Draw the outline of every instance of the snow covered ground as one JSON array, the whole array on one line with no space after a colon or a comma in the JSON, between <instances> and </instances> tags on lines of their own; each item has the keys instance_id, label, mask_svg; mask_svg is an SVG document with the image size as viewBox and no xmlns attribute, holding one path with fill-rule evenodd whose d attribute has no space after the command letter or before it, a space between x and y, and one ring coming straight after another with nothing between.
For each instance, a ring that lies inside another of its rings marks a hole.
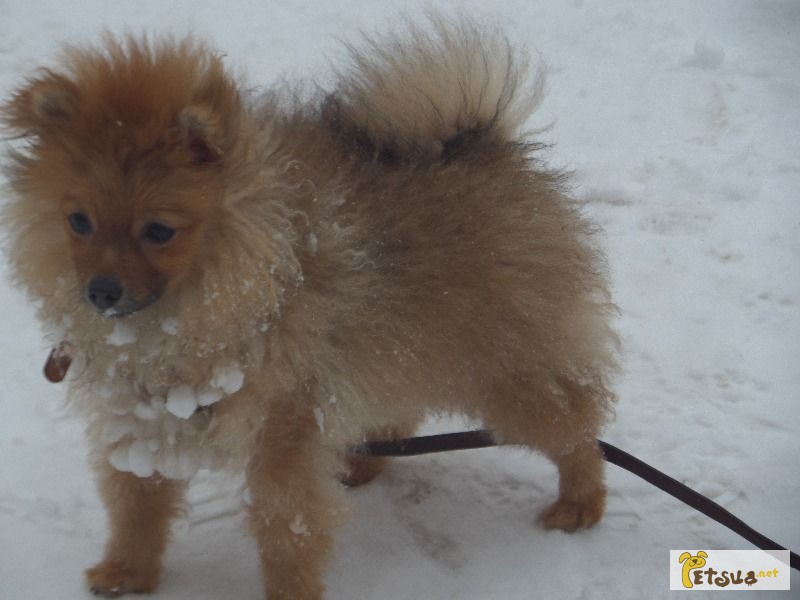
<instances>
[{"instance_id":1,"label":"snow covered ground","mask_svg":"<svg viewBox=\"0 0 800 600\"><path fill-rule=\"evenodd\" d=\"M540 52L549 66L549 95L530 125L554 124L543 139L554 143L547 160L575 171L576 194L589 200L587 209L605 228L626 353L617 416L604 438L685 481L783 544L800 550L800 407L800 318L800 4L795 0L574 0L507 0L491 5L479 2L433 2L433 6L494 16L512 36ZM353 519L341 530L339 549L326 577L330 599L631 599L668 597L668 549L748 549L750 544L623 471L609 466L610 495L606 519L595 529L574 535L540 531L533 516L556 497L555 471L543 458L518 451L494 449L398 460L372 485L353 491ZM3 275L0 294L0 599L86 599L81 571L99 557L105 533L104 515L84 459L82 425L64 412L62 388L46 384L39 371L47 352L30 309ZM390 25L398 12L418 13L422 3L367 0L222 2L141 0L136 2L0 0L0 95L5 96L32 69L52 59L60 42L96 39L101 28L207 33L254 85L268 84L280 75L325 78L327 61L343 54L336 40ZM178 525L159 599L262 598L255 546L244 532L237 480L204 474L191 489L192 511ZM789 592L762 593L766 598L791 597ZM435 423L430 428L453 429L459 424ZM792 588L800 590L800 576L792 574Z\"/></svg>"}]
</instances>

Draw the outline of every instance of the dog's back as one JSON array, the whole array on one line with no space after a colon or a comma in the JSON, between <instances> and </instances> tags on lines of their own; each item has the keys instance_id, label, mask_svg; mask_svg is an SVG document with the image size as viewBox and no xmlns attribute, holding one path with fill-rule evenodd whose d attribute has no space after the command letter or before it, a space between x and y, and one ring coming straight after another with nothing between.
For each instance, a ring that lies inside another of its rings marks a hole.
<instances>
[{"instance_id":1,"label":"dog's back","mask_svg":"<svg viewBox=\"0 0 800 600\"><path fill-rule=\"evenodd\" d=\"M519 131L541 98L541 77L528 83L529 65L524 54L515 52L503 36L465 21L453 24L437 18L428 26L386 38L370 38L364 49L352 51L350 67L342 72L335 90L324 98L314 130L295 150L299 162L310 162L307 174L320 198L330 194L329 202L310 202L303 207L311 216L315 250L304 256L304 307L315 305L314 316L325 315L333 344L318 359L326 371L319 379L348 381L342 396L357 398L354 420L373 413L391 418L398 404L418 414L422 405L467 412L472 416L519 424L517 405L534 419L560 414L561 438L593 438L614 398L607 386L614 364L615 337L608 326L609 303L602 258L591 239L593 229L562 190L562 175L540 167L532 155L539 147ZM309 311L298 311L296 318L303 321ZM289 302L287 318L295 315Z\"/></svg>"}]
</instances>

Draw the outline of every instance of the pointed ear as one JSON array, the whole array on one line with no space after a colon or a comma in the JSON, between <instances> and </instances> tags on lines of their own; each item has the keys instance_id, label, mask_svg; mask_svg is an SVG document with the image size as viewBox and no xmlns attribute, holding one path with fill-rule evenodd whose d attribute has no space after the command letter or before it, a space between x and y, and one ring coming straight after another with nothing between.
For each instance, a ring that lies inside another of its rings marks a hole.
<instances>
[{"instance_id":1,"label":"pointed ear","mask_svg":"<svg viewBox=\"0 0 800 600\"><path fill-rule=\"evenodd\" d=\"M61 128L77 114L78 104L77 91L73 83L66 78L49 71L45 71L42 76L32 80L24 87L16 91L9 102L2 108L3 120L10 130L20 136L38 135Z\"/></svg>"},{"instance_id":2,"label":"pointed ear","mask_svg":"<svg viewBox=\"0 0 800 600\"><path fill-rule=\"evenodd\" d=\"M194 157L196 164L205 164L217 162L222 158L223 154L222 148L226 135L224 126L211 107L204 104L192 104L183 109L179 116L179 124L185 144Z\"/></svg>"}]
</instances>

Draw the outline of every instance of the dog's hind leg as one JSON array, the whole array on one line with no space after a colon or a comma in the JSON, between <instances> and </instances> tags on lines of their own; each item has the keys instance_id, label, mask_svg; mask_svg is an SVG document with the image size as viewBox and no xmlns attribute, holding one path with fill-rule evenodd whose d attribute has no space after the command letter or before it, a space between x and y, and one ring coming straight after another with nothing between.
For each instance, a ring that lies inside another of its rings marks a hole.
<instances>
[{"instance_id":1,"label":"dog's hind leg","mask_svg":"<svg viewBox=\"0 0 800 600\"><path fill-rule=\"evenodd\" d=\"M342 483L349 487L356 487L370 482L382 471L389 459L385 457L377 457L363 456L352 453L348 453L345 458L346 471L341 477ZM397 440L412 436L416 429L416 425L406 425L381 428L369 432L364 438L366 442Z\"/></svg>"},{"instance_id":2,"label":"dog's hind leg","mask_svg":"<svg viewBox=\"0 0 800 600\"><path fill-rule=\"evenodd\" d=\"M540 514L539 521L546 529L559 529L569 532L593 526L602 518L605 506L606 488L604 481L604 462L596 438L604 417L605 396L607 392L601 387L584 386L561 381L565 394L555 398L542 396L531 401L508 401L520 395L520 386L502 385L502 399L487 410L483 418L498 440L510 444L526 446L543 453L557 465L559 474L559 495L557 500Z\"/></svg>"},{"instance_id":3,"label":"dog's hind leg","mask_svg":"<svg viewBox=\"0 0 800 600\"><path fill-rule=\"evenodd\" d=\"M162 569L162 557L168 541L171 521L180 513L185 484L155 475L147 478L140 478L131 473L116 471L103 455L96 460L95 467L99 488L109 518L110 532L102 561L86 571L87 583L94 594L112 597L128 593L145 593L154 591L158 584Z\"/></svg>"},{"instance_id":4,"label":"dog's hind leg","mask_svg":"<svg viewBox=\"0 0 800 600\"><path fill-rule=\"evenodd\" d=\"M551 452L547 455L554 461L559 470L559 498L541 513L539 520L546 529L560 529L568 532L590 527L599 522L603 515L605 506L606 492L604 481L604 466L600 449L595 442L587 442L566 453Z\"/></svg>"}]
</instances>

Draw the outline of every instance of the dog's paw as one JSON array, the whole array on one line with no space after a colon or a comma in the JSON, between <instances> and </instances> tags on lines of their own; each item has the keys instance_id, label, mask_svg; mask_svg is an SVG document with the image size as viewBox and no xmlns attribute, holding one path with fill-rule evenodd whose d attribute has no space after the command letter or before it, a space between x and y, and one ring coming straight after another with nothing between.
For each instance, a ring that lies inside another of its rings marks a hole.
<instances>
[{"instance_id":1,"label":"dog's paw","mask_svg":"<svg viewBox=\"0 0 800 600\"><path fill-rule=\"evenodd\" d=\"M339 476L342 484L348 487L356 487L370 482L381 472L386 463L386 459L382 457L371 457L349 456L347 462L347 472Z\"/></svg>"},{"instance_id":2,"label":"dog's paw","mask_svg":"<svg viewBox=\"0 0 800 600\"><path fill-rule=\"evenodd\" d=\"M539 523L546 529L559 529L569 533L591 527L601 520L604 510L604 496L581 502L559 499L542 512L539 517Z\"/></svg>"},{"instance_id":3,"label":"dog's paw","mask_svg":"<svg viewBox=\"0 0 800 600\"><path fill-rule=\"evenodd\" d=\"M154 571L138 571L130 568L118 561L104 561L86 571L87 582L90 590L95 595L107 597L116 597L131 593L150 593L156 589L158 582L158 573Z\"/></svg>"}]
</instances>

